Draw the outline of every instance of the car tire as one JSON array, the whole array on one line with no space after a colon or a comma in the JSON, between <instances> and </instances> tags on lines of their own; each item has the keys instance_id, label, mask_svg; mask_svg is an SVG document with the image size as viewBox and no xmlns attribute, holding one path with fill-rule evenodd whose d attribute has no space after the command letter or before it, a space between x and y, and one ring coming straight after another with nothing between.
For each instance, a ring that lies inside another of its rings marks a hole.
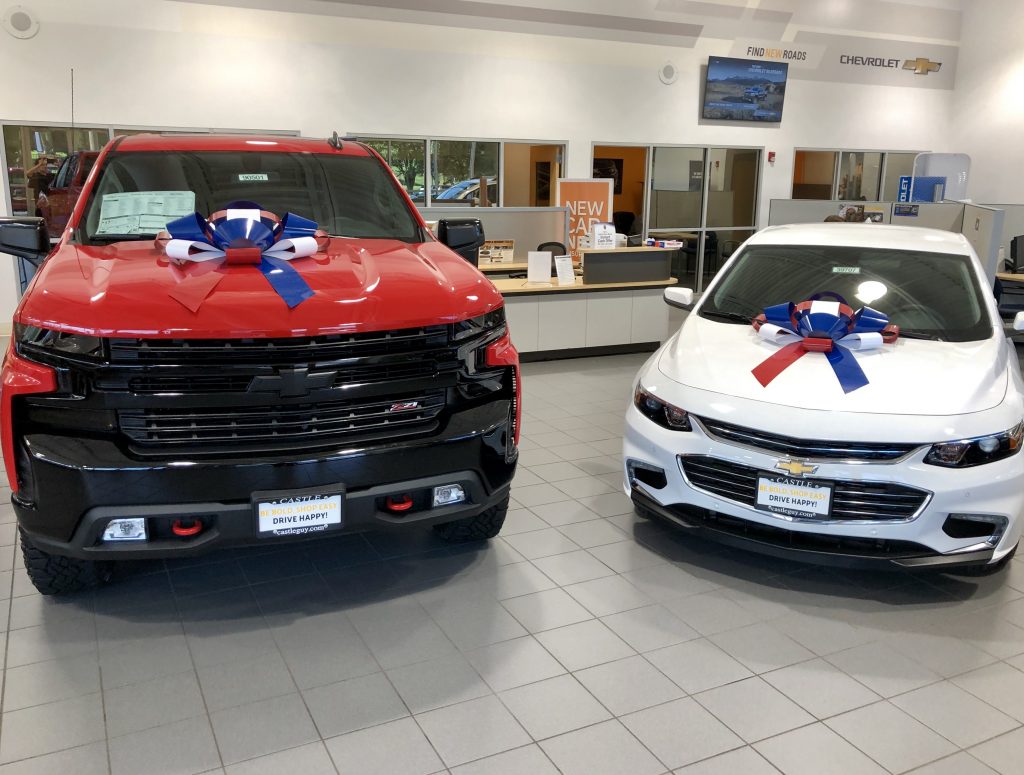
<instances>
[{"instance_id":1,"label":"car tire","mask_svg":"<svg viewBox=\"0 0 1024 775\"><path fill-rule=\"evenodd\" d=\"M444 541L454 543L461 543L488 540L497 536L501 530L507 514L509 500L507 496L503 501L474 516L446 523L435 525L434 529Z\"/></svg>"},{"instance_id":2,"label":"car tire","mask_svg":"<svg viewBox=\"0 0 1024 775\"><path fill-rule=\"evenodd\" d=\"M61 595L76 592L95 585L109 577L108 565L69 557L50 554L38 548L20 531L20 540L26 572L36 589L43 595Z\"/></svg>"},{"instance_id":3,"label":"car tire","mask_svg":"<svg viewBox=\"0 0 1024 775\"><path fill-rule=\"evenodd\" d=\"M1016 554L1019 544L997 562L981 565L967 566L951 571L958 575L974 577L984 577L996 574L1005 569Z\"/></svg>"}]
</instances>

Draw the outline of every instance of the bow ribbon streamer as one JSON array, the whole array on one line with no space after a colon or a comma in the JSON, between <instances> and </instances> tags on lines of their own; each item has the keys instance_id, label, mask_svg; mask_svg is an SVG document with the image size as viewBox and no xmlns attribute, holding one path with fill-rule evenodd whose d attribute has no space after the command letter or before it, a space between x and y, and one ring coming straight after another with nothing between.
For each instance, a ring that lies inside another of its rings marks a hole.
<instances>
[{"instance_id":1,"label":"bow ribbon streamer","mask_svg":"<svg viewBox=\"0 0 1024 775\"><path fill-rule=\"evenodd\" d=\"M205 218L197 212L170 222L158 242L162 242L165 254L176 264L225 265L251 264L257 268L291 310L315 294L295 268L288 264L292 260L314 255L319 249L324 235L313 221L289 212L282 218L264 210L256 203L239 200ZM181 281L170 294L194 313L220 280L222 274L201 272Z\"/></svg>"},{"instance_id":2,"label":"bow ribbon streamer","mask_svg":"<svg viewBox=\"0 0 1024 775\"><path fill-rule=\"evenodd\" d=\"M854 311L839 294L826 291L797 304L790 302L769 307L751 322L760 339L783 347L750 371L761 385L766 387L779 375L808 352L821 352L825 355L845 393L849 393L870 383L851 351L867 351L895 342L899 334L898 326L890 324L887 315L869 307ZM825 301L822 297L832 297L835 301Z\"/></svg>"}]
</instances>

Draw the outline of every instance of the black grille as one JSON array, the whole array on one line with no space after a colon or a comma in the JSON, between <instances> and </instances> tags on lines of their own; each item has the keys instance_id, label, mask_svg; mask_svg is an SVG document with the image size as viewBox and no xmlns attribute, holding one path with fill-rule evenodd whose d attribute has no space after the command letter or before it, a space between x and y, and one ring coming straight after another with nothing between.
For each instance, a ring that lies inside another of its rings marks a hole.
<instances>
[{"instance_id":1,"label":"black grille","mask_svg":"<svg viewBox=\"0 0 1024 775\"><path fill-rule=\"evenodd\" d=\"M448 347L449 327L445 325L435 326L351 334L340 334L311 337L227 339L134 339L116 338L109 340L111 362L117 364L175 364L179 365L221 363L302 363L339 360L370 356L406 354Z\"/></svg>"},{"instance_id":2,"label":"black grille","mask_svg":"<svg viewBox=\"0 0 1024 775\"><path fill-rule=\"evenodd\" d=\"M174 446L211 448L262 445L275 449L292 445L309 448L329 445L355 438L362 439L382 437L390 438L433 430L438 416L445 404L445 390L438 390L410 396L393 396L368 400L191 410L150 408L118 411L120 428L133 443L142 447L156 446L165 451Z\"/></svg>"},{"instance_id":3,"label":"black grille","mask_svg":"<svg viewBox=\"0 0 1024 775\"><path fill-rule=\"evenodd\" d=\"M881 520L902 521L911 518L927 500L928 492L899 484L841 481L808 480L833 484L831 520ZM779 474L706 456L681 456L680 460L684 473L693 487L723 498L751 507L755 505L758 477L762 475L780 476Z\"/></svg>"},{"instance_id":4,"label":"black grille","mask_svg":"<svg viewBox=\"0 0 1024 775\"><path fill-rule=\"evenodd\" d=\"M775 453L805 458L879 461L900 459L920 446L920 444L901 444L852 442L799 439L748 428L698 416L699 422L709 434L723 441L752 447Z\"/></svg>"}]
</instances>

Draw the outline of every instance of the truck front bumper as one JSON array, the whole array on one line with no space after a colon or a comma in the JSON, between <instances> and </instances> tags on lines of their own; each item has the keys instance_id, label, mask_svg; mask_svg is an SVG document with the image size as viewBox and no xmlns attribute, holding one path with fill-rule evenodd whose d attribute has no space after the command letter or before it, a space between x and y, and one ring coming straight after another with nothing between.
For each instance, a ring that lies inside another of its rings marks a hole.
<instances>
[{"instance_id":1,"label":"truck front bumper","mask_svg":"<svg viewBox=\"0 0 1024 775\"><path fill-rule=\"evenodd\" d=\"M31 504L12 498L21 531L36 547L49 553L96 560L166 558L199 554L225 547L293 541L338 534L336 530L303 536L263 536L258 533L254 494L320 491L343 495L341 532L444 523L476 515L507 499L517 457L510 440L509 402L500 401L455 413L441 433L420 439L282 458L142 461L129 456L115 443L108 440L38 434L25 436L23 450L33 477L33 498ZM146 518L149 538L145 541L105 542L101 538L108 521L133 517ZM461 484L466 496L463 503L434 507L422 497L436 486ZM176 521L202 521L202 531L190 536L174 536L170 526ZM402 513L387 509L387 497L396 499L413 493L416 506Z\"/></svg>"}]
</instances>

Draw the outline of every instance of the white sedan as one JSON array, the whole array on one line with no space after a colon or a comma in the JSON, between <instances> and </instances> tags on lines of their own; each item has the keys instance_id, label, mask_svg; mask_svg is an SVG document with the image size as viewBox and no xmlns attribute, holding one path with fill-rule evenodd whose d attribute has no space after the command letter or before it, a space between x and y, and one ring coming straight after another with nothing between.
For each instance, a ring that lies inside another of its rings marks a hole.
<instances>
[{"instance_id":1,"label":"white sedan","mask_svg":"<svg viewBox=\"0 0 1024 775\"><path fill-rule=\"evenodd\" d=\"M1024 424L1024 386L1014 347L1004 333L989 283L975 253L962 235L926 229L857 224L772 226L757 233L736 252L695 306L689 289L667 288L666 302L692 310L683 325L641 368L627 416L624 450L626 489L641 515L661 517L695 533L766 553L842 565L937 567L973 574L996 571L1013 555L1021 535L1024 503L1024 455L1020 454ZM1024 312L1014 326L1024 328Z\"/></svg>"}]
</instances>

